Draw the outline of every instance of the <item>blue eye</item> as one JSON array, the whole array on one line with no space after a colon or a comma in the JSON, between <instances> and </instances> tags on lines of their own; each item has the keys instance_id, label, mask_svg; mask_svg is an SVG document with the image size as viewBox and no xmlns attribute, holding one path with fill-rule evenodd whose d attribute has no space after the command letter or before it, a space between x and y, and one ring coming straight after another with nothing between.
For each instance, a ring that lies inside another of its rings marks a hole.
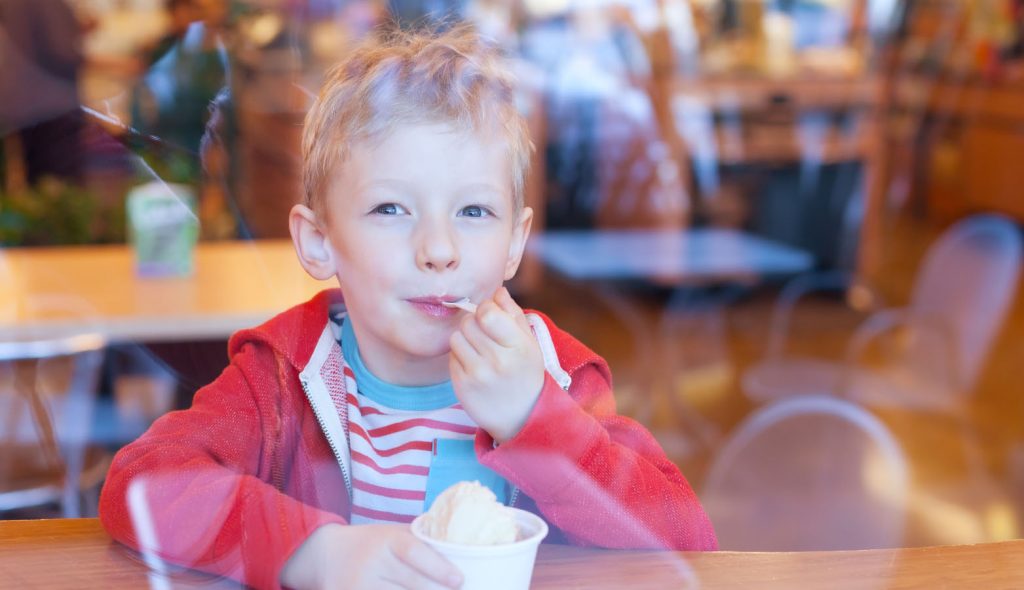
<instances>
[{"instance_id":1,"label":"blue eye","mask_svg":"<svg viewBox=\"0 0 1024 590\"><path fill-rule=\"evenodd\" d=\"M460 216L477 218L481 218L490 215L489 211L483 207L476 205L472 205L463 208L459 213Z\"/></svg>"},{"instance_id":2,"label":"blue eye","mask_svg":"<svg viewBox=\"0 0 1024 590\"><path fill-rule=\"evenodd\" d=\"M400 208L397 204L393 203L385 203L376 206L372 212L378 215L398 215L400 212Z\"/></svg>"}]
</instances>

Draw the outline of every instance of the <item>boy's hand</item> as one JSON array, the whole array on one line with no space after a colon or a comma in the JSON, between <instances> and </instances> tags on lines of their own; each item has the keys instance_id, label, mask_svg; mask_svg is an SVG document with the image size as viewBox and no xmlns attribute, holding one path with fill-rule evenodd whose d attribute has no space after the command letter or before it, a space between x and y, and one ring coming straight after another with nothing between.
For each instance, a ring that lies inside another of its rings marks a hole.
<instances>
[{"instance_id":1,"label":"boy's hand","mask_svg":"<svg viewBox=\"0 0 1024 590\"><path fill-rule=\"evenodd\" d=\"M518 434L533 408L543 386L545 369L542 354L523 311L513 300L506 289L502 286L491 299L481 302L475 313L467 315L451 338L450 372L455 393L468 414L500 444Z\"/></svg>"},{"instance_id":2,"label":"boy's hand","mask_svg":"<svg viewBox=\"0 0 1024 590\"><path fill-rule=\"evenodd\" d=\"M412 535L407 525L366 525L350 526L331 524L319 528L295 551L282 570L280 578L281 585L297 589L358 589L399 588L440 590L446 588L458 588L462 582L461 572L445 558Z\"/></svg>"}]
</instances>

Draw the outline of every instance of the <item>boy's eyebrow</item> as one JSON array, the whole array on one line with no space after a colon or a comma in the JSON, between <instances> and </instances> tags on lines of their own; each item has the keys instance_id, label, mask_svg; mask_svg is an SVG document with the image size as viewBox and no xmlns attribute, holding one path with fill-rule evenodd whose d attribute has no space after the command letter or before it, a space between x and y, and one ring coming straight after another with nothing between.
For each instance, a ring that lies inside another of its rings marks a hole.
<instances>
[{"instance_id":1,"label":"boy's eyebrow","mask_svg":"<svg viewBox=\"0 0 1024 590\"><path fill-rule=\"evenodd\" d=\"M375 188L387 188L405 191L412 183L398 179L392 179L385 178L381 179L374 179L366 182L361 185L356 187L357 192Z\"/></svg>"},{"instance_id":2,"label":"boy's eyebrow","mask_svg":"<svg viewBox=\"0 0 1024 590\"><path fill-rule=\"evenodd\" d=\"M360 186L356 187L356 191L363 191L375 188L382 188L402 191L404 192L415 188L417 184L408 180L388 178L378 178L366 182ZM488 182L471 182L458 187L459 194L472 193L478 193L481 191L491 192L499 196L505 196L507 191L502 189L499 185Z\"/></svg>"},{"instance_id":3,"label":"boy's eyebrow","mask_svg":"<svg viewBox=\"0 0 1024 590\"><path fill-rule=\"evenodd\" d=\"M500 196L504 196L505 192L501 187L495 184L487 182L477 182L475 183L469 183L460 187L460 192L477 192L481 190L495 193Z\"/></svg>"}]
</instances>

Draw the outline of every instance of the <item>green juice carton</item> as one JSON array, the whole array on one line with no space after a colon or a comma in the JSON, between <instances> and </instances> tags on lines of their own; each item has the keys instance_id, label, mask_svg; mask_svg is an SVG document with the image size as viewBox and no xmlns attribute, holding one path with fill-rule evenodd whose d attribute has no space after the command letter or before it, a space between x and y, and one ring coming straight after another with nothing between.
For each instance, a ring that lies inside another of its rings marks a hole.
<instances>
[{"instance_id":1,"label":"green juice carton","mask_svg":"<svg viewBox=\"0 0 1024 590\"><path fill-rule=\"evenodd\" d=\"M193 272L194 250L198 239L199 227L196 212L196 200L194 191L191 187L179 184L167 183L158 180L132 188L127 198L127 215L129 235L135 256L136 272L141 276L153 277L164 276L187 276Z\"/></svg>"}]
</instances>

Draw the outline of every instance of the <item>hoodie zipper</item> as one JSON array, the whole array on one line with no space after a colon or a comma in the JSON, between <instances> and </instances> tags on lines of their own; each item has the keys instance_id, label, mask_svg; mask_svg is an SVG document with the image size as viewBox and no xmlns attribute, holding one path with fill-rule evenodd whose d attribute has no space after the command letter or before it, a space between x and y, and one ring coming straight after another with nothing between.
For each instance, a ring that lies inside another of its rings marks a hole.
<instances>
[{"instance_id":1,"label":"hoodie zipper","mask_svg":"<svg viewBox=\"0 0 1024 590\"><path fill-rule=\"evenodd\" d=\"M306 378L300 378L300 383L314 413L322 431L335 457L343 476L350 499L352 496L352 484L348 473L346 470L338 447L315 404L312 403L312 397L309 390L308 381ZM344 426L346 438L348 437L348 426L346 420Z\"/></svg>"}]
</instances>

